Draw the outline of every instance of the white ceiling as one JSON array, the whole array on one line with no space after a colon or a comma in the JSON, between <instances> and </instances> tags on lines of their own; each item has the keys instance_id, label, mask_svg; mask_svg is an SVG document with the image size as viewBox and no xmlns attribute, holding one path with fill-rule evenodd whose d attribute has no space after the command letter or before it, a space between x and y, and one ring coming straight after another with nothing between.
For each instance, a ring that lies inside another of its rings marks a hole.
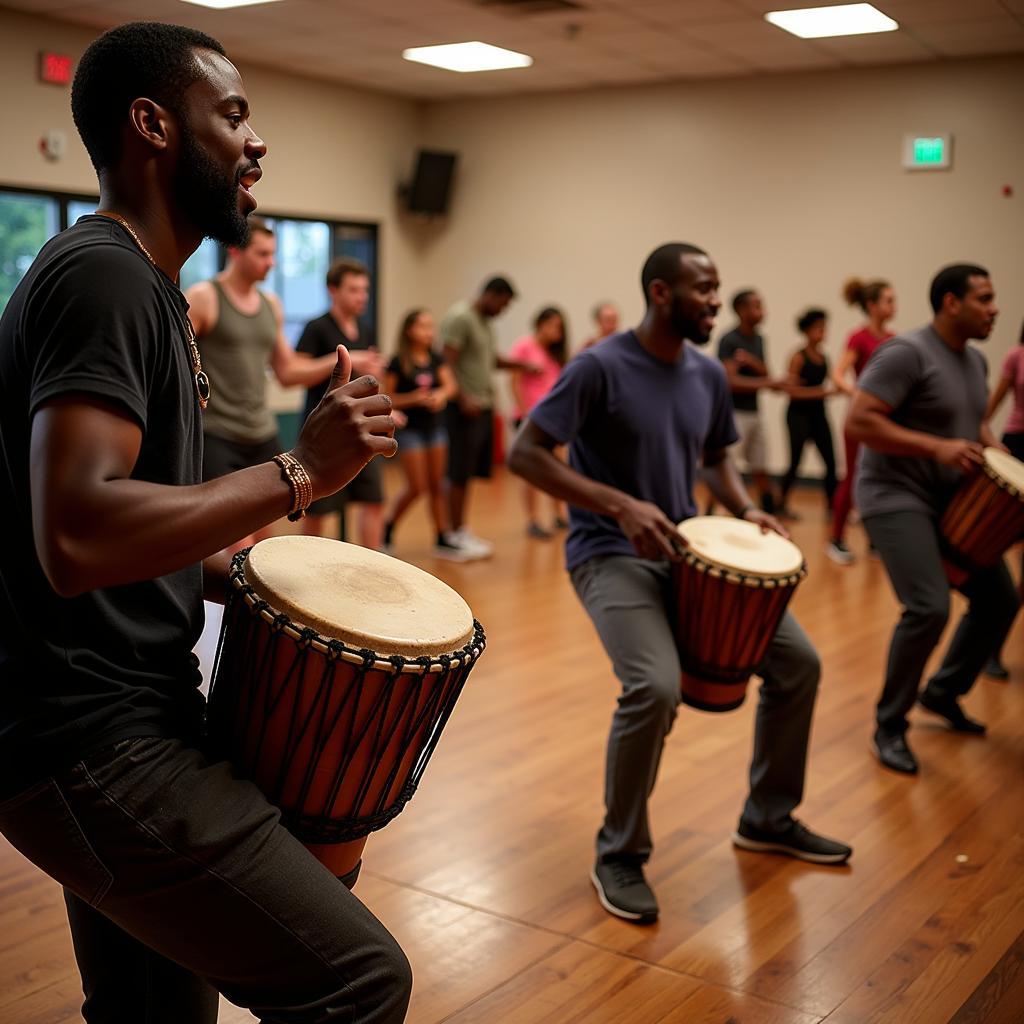
<instances>
[{"instance_id":1,"label":"white ceiling","mask_svg":"<svg viewBox=\"0 0 1024 1024\"><path fill-rule=\"evenodd\" d=\"M175 0L91 0L0 0L0 5L101 29L138 17L194 25L219 39L232 57L301 75L323 78L421 99L510 93L908 62L1024 51L1024 0L874 0L876 6L900 23L898 32L826 40L801 40L763 21L767 10L830 4L846 0L574 0L575 10L534 13L481 5L480 0L290 0L220 12ZM462 75L406 62L400 52L406 47L477 39L533 55L532 68Z\"/></svg>"}]
</instances>

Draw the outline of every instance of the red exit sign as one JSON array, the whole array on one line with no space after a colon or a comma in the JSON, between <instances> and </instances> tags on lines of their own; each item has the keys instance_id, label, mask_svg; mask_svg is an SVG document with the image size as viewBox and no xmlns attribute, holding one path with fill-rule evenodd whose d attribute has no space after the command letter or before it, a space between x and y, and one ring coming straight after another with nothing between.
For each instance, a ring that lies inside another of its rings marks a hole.
<instances>
[{"instance_id":1,"label":"red exit sign","mask_svg":"<svg viewBox=\"0 0 1024 1024\"><path fill-rule=\"evenodd\" d=\"M65 86L71 83L73 66L71 56L45 51L40 53L39 75L42 82Z\"/></svg>"}]
</instances>

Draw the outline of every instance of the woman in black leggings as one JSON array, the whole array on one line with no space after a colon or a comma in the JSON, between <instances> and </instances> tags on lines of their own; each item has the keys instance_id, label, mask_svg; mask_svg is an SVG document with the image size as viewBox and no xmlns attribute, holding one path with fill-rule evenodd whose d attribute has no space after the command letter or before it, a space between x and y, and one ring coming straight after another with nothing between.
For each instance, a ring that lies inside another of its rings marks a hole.
<instances>
[{"instance_id":1,"label":"woman in black leggings","mask_svg":"<svg viewBox=\"0 0 1024 1024\"><path fill-rule=\"evenodd\" d=\"M827 508L831 510L833 497L837 487L836 468L832 434L825 407L825 399L836 392L828 378L828 359L821 350L825 335L827 315L822 309L810 309L798 318L797 325L805 340L804 347L794 353L790 361L786 390L791 397L787 412L787 423L790 439L790 466L783 480L781 495L783 514L787 514L786 505L788 494L796 478L805 445L810 439L817 448L825 464L825 489Z\"/></svg>"}]
</instances>

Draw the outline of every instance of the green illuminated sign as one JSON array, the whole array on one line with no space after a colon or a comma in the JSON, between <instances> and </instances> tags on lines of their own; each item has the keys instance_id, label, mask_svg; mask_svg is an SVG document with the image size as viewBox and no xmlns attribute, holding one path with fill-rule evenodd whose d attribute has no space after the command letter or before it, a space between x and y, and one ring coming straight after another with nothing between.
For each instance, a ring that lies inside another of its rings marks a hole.
<instances>
[{"instance_id":1,"label":"green illuminated sign","mask_svg":"<svg viewBox=\"0 0 1024 1024\"><path fill-rule=\"evenodd\" d=\"M917 166L927 166L940 165L945 162L945 140L940 137L919 137L914 139L913 146L913 163Z\"/></svg>"}]
</instances>

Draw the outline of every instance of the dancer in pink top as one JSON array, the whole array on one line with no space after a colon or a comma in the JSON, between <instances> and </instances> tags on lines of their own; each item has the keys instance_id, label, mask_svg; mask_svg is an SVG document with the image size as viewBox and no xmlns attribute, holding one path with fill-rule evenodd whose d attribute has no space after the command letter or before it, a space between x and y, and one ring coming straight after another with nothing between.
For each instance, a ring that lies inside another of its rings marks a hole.
<instances>
[{"instance_id":1,"label":"dancer in pink top","mask_svg":"<svg viewBox=\"0 0 1024 1024\"><path fill-rule=\"evenodd\" d=\"M533 333L520 337L511 348L509 358L525 364L531 363L542 368L539 373L531 374L517 371L512 374L512 387L515 403L514 417L517 428L539 401L545 397L555 384L568 358L568 345L565 316L557 307L546 307L535 316ZM527 535L537 539L549 539L554 533L539 523L537 515L538 490L526 483L524 493L527 518ZM565 529L567 525L567 512L562 502L554 501L554 529Z\"/></svg>"},{"instance_id":2,"label":"dancer in pink top","mask_svg":"<svg viewBox=\"0 0 1024 1024\"><path fill-rule=\"evenodd\" d=\"M852 396L855 388L849 377L852 370L854 382L860 376L869 359L878 347L894 335L886 326L896 312L895 292L887 281L876 279L865 282L857 278L850 278L843 286L843 295L848 304L858 306L867 317L867 323L849 336L845 352L833 371L833 382L840 391ZM846 524L851 508L859 445L844 432L846 471L844 479L836 492L833 505L832 536L826 552L834 562L843 565L853 564L855 557L844 541Z\"/></svg>"}]
</instances>

